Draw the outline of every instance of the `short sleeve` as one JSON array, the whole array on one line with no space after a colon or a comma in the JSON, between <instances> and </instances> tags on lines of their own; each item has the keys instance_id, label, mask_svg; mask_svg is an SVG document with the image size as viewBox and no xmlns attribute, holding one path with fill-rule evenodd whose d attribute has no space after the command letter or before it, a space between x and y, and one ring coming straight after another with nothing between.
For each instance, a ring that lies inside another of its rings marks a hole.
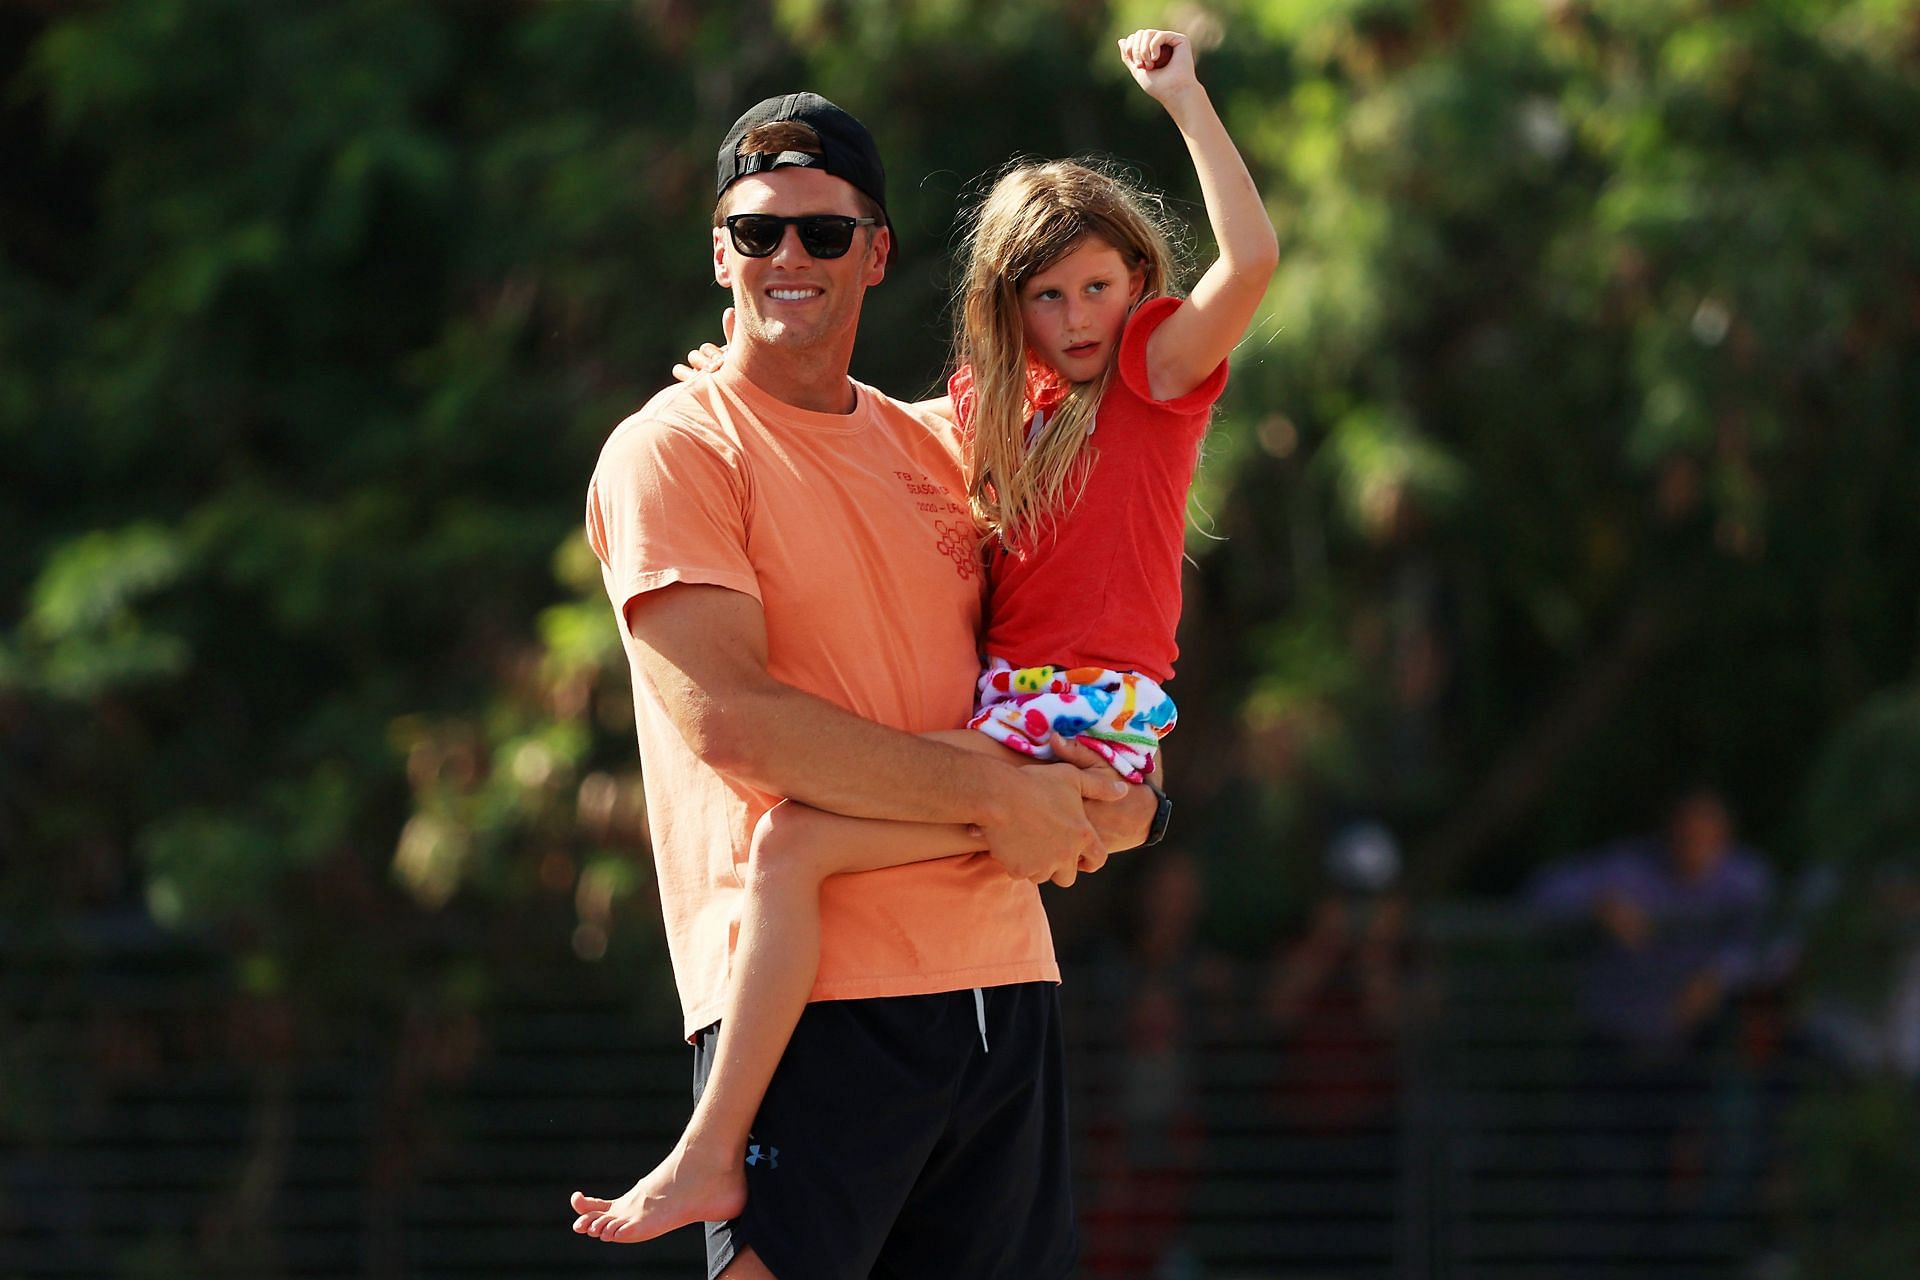
<instances>
[{"instance_id":1,"label":"short sleeve","mask_svg":"<svg viewBox=\"0 0 1920 1280\"><path fill-rule=\"evenodd\" d=\"M736 456L720 440L707 438L684 425L652 419L628 419L608 440L589 486L586 517L588 542L602 563L609 596L624 631L627 605L643 594L676 583L718 585L760 599L759 585L747 549L747 483Z\"/></svg>"},{"instance_id":2,"label":"short sleeve","mask_svg":"<svg viewBox=\"0 0 1920 1280\"><path fill-rule=\"evenodd\" d=\"M1119 372L1127 388L1140 399L1177 414L1195 414L1207 411L1222 393L1228 377L1228 366L1225 359L1196 387L1179 397L1165 401L1153 399L1146 364L1146 347L1151 334L1184 303L1182 299L1161 295L1141 303L1130 318L1122 338L1119 356Z\"/></svg>"}]
</instances>

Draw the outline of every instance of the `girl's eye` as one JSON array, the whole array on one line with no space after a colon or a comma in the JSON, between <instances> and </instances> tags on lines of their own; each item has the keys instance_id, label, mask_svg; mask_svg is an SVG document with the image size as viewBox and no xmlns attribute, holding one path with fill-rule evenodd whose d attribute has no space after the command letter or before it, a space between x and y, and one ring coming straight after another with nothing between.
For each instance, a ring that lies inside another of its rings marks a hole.
<instances>
[{"instance_id":1,"label":"girl's eye","mask_svg":"<svg viewBox=\"0 0 1920 1280\"><path fill-rule=\"evenodd\" d=\"M1038 301L1050 301L1058 299L1060 296L1059 290L1050 288L1039 291L1035 296Z\"/></svg>"},{"instance_id":2,"label":"girl's eye","mask_svg":"<svg viewBox=\"0 0 1920 1280\"><path fill-rule=\"evenodd\" d=\"M1103 291L1109 287L1109 282L1103 281L1095 281L1088 286L1088 292L1098 292Z\"/></svg>"}]
</instances>

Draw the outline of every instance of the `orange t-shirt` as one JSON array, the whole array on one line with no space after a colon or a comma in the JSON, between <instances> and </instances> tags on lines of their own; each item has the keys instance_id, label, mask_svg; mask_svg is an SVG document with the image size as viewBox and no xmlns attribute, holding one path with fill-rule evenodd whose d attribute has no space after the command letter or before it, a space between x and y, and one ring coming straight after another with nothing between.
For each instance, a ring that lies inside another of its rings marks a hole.
<instances>
[{"instance_id":1,"label":"orange t-shirt","mask_svg":"<svg viewBox=\"0 0 1920 1280\"><path fill-rule=\"evenodd\" d=\"M869 719L912 733L962 727L972 711L982 587L974 529L966 508L958 440L951 427L856 383L857 405L850 415L817 414L778 402L731 368L664 391L616 428L604 447L588 493L586 524L632 665L637 732L669 949L689 1035L719 1018L743 897L741 870L755 822L778 798L727 778L694 757L641 674L624 620L628 602L674 582L718 585L756 598L765 612L772 676ZM824 945L812 1000L918 994L1059 978L1049 930L1035 886L1009 877L989 857L974 854L828 879L821 893Z\"/></svg>"}]
</instances>

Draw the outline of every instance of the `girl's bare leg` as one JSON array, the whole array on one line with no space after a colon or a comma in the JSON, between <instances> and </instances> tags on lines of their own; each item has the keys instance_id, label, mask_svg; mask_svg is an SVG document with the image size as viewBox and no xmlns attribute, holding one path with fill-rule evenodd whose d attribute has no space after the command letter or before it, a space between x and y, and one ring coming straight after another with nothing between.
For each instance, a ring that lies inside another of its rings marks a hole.
<instances>
[{"instance_id":1,"label":"girl's bare leg","mask_svg":"<svg viewBox=\"0 0 1920 1280\"><path fill-rule=\"evenodd\" d=\"M814 984L820 953L819 889L825 878L984 850L984 842L962 827L849 818L786 801L764 816L755 831L746 870L748 891L711 1073L685 1132L668 1157L618 1199L609 1201L574 1193L575 1231L620 1243L640 1242L691 1222L727 1220L741 1212L746 1200L745 1157L749 1129ZM970 750L1006 751L983 733L961 730L928 735Z\"/></svg>"}]
</instances>

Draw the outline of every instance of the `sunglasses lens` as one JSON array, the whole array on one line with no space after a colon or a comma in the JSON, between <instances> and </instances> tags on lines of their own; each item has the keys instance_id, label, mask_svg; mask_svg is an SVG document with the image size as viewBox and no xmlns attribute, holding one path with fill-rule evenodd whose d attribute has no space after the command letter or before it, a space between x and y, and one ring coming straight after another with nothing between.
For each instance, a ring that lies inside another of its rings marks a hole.
<instances>
[{"instance_id":1,"label":"sunglasses lens","mask_svg":"<svg viewBox=\"0 0 1920 1280\"><path fill-rule=\"evenodd\" d=\"M735 250L748 257L765 257L775 252L784 232L784 220L774 216L740 215L727 219Z\"/></svg>"},{"instance_id":2,"label":"sunglasses lens","mask_svg":"<svg viewBox=\"0 0 1920 1280\"><path fill-rule=\"evenodd\" d=\"M802 218L798 223L803 247L814 257L824 259L837 258L846 254L851 246L854 225L851 219L831 217Z\"/></svg>"},{"instance_id":3,"label":"sunglasses lens","mask_svg":"<svg viewBox=\"0 0 1920 1280\"><path fill-rule=\"evenodd\" d=\"M744 256L757 258L770 256L777 251L789 223L797 227L803 248L814 258L829 259L844 256L850 248L856 221L842 216L822 215L794 218L757 214L729 216L726 221L735 249Z\"/></svg>"}]
</instances>

